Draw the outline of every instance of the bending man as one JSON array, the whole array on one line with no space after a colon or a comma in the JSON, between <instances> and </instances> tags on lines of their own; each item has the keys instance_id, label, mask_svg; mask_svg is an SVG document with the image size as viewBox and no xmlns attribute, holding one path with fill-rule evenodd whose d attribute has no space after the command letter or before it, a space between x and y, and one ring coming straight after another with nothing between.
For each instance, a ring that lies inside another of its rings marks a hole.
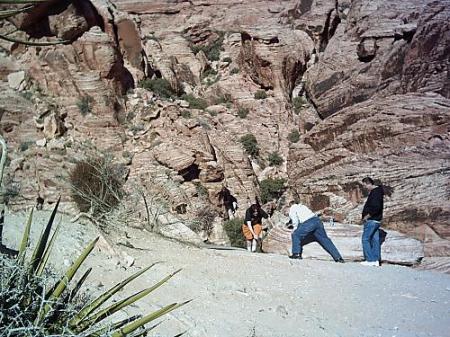
<instances>
[{"instance_id":1,"label":"bending man","mask_svg":"<svg viewBox=\"0 0 450 337\"><path fill-rule=\"evenodd\" d=\"M298 226L291 235L292 239L292 254L288 258L297 259L302 259L302 242L307 236L312 234L320 245L331 255L335 262L343 263L344 261L339 252L331 240L327 235L322 222L319 217L304 205L291 201L290 205L289 216L293 226Z\"/></svg>"}]
</instances>

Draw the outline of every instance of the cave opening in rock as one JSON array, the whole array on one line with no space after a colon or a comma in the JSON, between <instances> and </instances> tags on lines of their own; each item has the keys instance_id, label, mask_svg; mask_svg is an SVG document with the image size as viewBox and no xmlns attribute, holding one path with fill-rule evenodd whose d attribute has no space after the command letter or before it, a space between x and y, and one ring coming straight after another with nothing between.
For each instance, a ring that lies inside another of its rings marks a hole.
<instances>
[{"instance_id":1,"label":"cave opening in rock","mask_svg":"<svg viewBox=\"0 0 450 337\"><path fill-rule=\"evenodd\" d=\"M189 166L177 172L179 173L177 174L181 175L186 182L194 180L199 178L200 172L200 170L197 164L194 163Z\"/></svg>"}]
</instances>

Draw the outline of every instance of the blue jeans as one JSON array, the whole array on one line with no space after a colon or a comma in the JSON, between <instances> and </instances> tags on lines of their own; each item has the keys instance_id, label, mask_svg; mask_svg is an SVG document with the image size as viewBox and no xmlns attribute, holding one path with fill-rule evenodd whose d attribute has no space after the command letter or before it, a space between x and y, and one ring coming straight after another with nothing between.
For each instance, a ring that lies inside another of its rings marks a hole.
<instances>
[{"instance_id":1,"label":"blue jeans","mask_svg":"<svg viewBox=\"0 0 450 337\"><path fill-rule=\"evenodd\" d=\"M380 222L373 220L368 220L364 223L364 227L362 237L362 242L363 252L365 260L370 262L379 261L381 258L381 249L379 231L380 226Z\"/></svg>"},{"instance_id":2,"label":"blue jeans","mask_svg":"<svg viewBox=\"0 0 450 337\"><path fill-rule=\"evenodd\" d=\"M327 235L322 222L317 216L307 220L303 223L299 224L296 230L291 234L292 240L292 254L302 254L302 242L308 235L312 234L320 245L332 256L335 261L342 259L341 255L333 243Z\"/></svg>"}]
</instances>

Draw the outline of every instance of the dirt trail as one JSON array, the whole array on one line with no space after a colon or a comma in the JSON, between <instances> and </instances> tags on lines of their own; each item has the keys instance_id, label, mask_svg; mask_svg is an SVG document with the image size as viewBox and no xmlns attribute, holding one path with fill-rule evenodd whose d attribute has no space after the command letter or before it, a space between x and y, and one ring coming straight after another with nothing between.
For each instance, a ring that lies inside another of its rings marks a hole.
<instances>
[{"instance_id":1,"label":"dirt trail","mask_svg":"<svg viewBox=\"0 0 450 337\"><path fill-rule=\"evenodd\" d=\"M450 337L450 276L435 272L414 270L406 267L386 265L380 268L365 267L355 263L337 264L331 261L291 260L284 256L265 254L253 254L238 250L217 250L203 249L166 240L145 231L128 228L108 235L118 252L125 253L135 259L134 265L128 268L123 266L124 259L112 255L107 249L97 250L87 259L86 266L95 266L94 272L90 276L89 291L100 292L144 266L158 261L162 261L120 293L121 297L155 283L168 274L180 268L181 272L154 293L123 314L149 311L169 303L193 299L191 303L170 314L158 328L154 336L169 336L187 330L186 336L193 337L297 337L301 336L316 337L363 337L404 337L425 336ZM56 244L52 262L59 266L67 266L90 240L97 235L97 230L91 225L72 224L63 218L61 222L62 229ZM4 234L6 242L11 248L17 245L26 214L8 214ZM33 238L38 235L48 216L48 212L38 212L33 230ZM137 248L129 248L124 245L131 245Z\"/></svg>"}]
</instances>

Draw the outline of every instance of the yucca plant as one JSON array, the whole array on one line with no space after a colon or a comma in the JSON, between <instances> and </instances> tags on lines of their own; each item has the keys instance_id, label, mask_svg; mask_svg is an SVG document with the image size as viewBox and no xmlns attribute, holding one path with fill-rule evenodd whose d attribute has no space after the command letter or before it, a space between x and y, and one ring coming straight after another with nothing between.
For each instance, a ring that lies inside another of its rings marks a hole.
<instances>
[{"instance_id":1,"label":"yucca plant","mask_svg":"<svg viewBox=\"0 0 450 337\"><path fill-rule=\"evenodd\" d=\"M52 282L48 272L47 263L58 232L58 227L51 236L51 230L59 204L59 199L30 257L27 254L33 211L31 211L25 228L17 257L13 258L0 254L0 328L0 336L75 336L91 337L100 336L110 336L115 337L130 336L134 337L143 336L157 325L145 329L145 325L189 302L173 303L144 316L135 316L113 322L110 316L149 294L172 278L179 270L167 276L157 283L132 295L107 306L104 305L106 301L132 281L140 276L156 264L153 264L143 269L114 286L93 300L87 299L80 290L92 269L88 269L79 279L74 286L69 288L69 285L85 260L92 251L98 239L94 239L83 251L59 280Z\"/></svg>"},{"instance_id":2,"label":"yucca plant","mask_svg":"<svg viewBox=\"0 0 450 337\"><path fill-rule=\"evenodd\" d=\"M50 1L46 0L0 0L0 5L24 5L24 7L18 8L4 9L0 10L0 20L4 20L14 16L18 14L26 12L33 9L37 5ZM41 42L35 42L27 40L18 39L4 34L0 34L0 38L7 41L26 45L37 46L47 46L68 43L68 40L63 40L59 39L55 41Z\"/></svg>"}]
</instances>

